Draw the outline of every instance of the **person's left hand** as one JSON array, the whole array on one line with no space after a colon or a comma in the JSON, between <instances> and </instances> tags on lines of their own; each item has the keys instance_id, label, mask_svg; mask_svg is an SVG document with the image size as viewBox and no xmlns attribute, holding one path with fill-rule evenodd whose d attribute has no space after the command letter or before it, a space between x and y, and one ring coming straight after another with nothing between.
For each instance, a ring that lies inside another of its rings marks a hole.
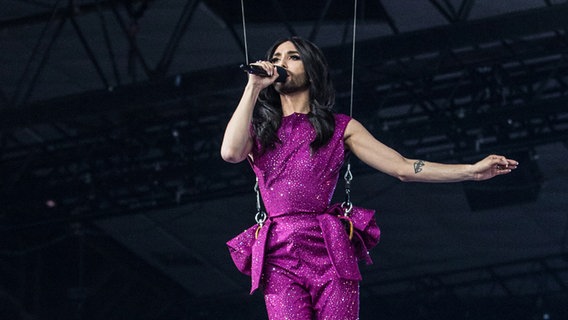
<instances>
[{"instance_id":1,"label":"person's left hand","mask_svg":"<svg viewBox=\"0 0 568 320\"><path fill-rule=\"evenodd\" d=\"M498 155L490 155L485 158L481 160L473 165L474 179L478 181L485 180L492 178L498 175L509 174L512 170L516 169L519 164L517 161Z\"/></svg>"}]
</instances>

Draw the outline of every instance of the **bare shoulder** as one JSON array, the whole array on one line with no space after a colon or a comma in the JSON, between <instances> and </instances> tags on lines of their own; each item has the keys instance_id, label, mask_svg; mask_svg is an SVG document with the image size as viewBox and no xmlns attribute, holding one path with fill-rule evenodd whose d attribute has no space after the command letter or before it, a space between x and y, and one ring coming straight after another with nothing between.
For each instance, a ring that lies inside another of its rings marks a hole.
<instances>
[{"instance_id":1,"label":"bare shoulder","mask_svg":"<svg viewBox=\"0 0 568 320\"><path fill-rule=\"evenodd\" d=\"M347 125L346 129L344 133L344 140L347 140L355 135L359 133L366 132L368 132L367 131L363 125L357 120L353 118L352 118Z\"/></svg>"}]
</instances>

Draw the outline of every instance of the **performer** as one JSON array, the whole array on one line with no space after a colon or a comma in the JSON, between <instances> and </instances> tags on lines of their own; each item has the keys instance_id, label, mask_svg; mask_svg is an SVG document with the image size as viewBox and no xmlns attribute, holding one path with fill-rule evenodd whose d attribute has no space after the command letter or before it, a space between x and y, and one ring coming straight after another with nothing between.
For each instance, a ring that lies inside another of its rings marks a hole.
<instances>
[{"instance_id":1,"label":"performer","mask_svg":"<svg viewBox=\"0 0 568 320\"><path fill-rule=\"evenodd\" d=\"M373 168L404 181L433 182L455 182L469 180L484 180L509 173L518 166L518 162L500 155L490 155L475 164L444 164L406 158L373 137L360 122L346 115L333 113L335 95L325 57L316 45L299 37L293 37L275 43L268 51L267 61L258 61L253 64L263 68L268 76L249 75L242 97L227 126L221 149L222 158L232 164L248 159L259 181L259 186L268 216L262 227L252 228L228 242L234 261L242 272L252 275L252 292L261 287L263 292L269 319L358 319L359 307L359 282L361 278L357 265L359 259L370 261L367 251L378 242L379 232L373 219L373 211L355 207L348 218L342 217L342 208L330 203L346 154L351 153ZM275 82L278 76L276 66L284 68L288 76L284 82ZM354 226L355 234L349 229Z\"/></svg>"}]
</instances>

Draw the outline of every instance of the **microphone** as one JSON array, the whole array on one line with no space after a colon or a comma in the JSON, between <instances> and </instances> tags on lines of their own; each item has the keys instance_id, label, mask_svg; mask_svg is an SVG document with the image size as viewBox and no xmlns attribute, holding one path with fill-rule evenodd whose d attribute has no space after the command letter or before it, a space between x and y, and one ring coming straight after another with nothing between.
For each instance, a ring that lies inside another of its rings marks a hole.
<instances>
[{"instance_id":1,"label":"microphone","mask_svg":"<svg viewBox=\"0 0 568 320\"><path fill-rule=\"evenodd\" d=\"M240 64L240 68L245 72L263 77L268 77L268 75L265 70L261 67L260 66L252 65ZM278 77L275 81L276 82L285 82L287 77L287 73L285 69L279 66L276 66L277 72L279 76Z\"/></svg>"}]
</instances>

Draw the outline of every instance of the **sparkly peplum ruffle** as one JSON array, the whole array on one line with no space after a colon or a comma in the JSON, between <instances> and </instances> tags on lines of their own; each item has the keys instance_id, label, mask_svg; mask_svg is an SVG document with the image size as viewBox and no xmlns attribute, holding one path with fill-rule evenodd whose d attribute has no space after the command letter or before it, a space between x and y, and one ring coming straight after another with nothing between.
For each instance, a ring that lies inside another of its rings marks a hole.
<instances>
[{"instance_id":1,"label":"sparkly peplum ruffle","mask_svg":"<svg viewBox=\"0 0 568 320\"><path fill-rule=\"evenodd\" d=\"M325 270L332 269L335 276L351 280L361 280L357 262L362 259L371 262L368 252L379 240L380 232L374 220L374 211L355 207L351 215L356 232L353 241L349 241L345 228L337 216L343 212L338 205L329 206L331 201L346 154L343 138L346 127L351 118L340 114L335 115L336 123L334 134L330 142L313 154L310 153L310 144L316 135L306 114L295 113L283 118L278 134L281 143L277 143L275 148L260 152L260 146L257 142L252 152L253 160L251 164L259 180L259 188L269 217L255 239L256 224L227 243L233 260L240 271L251 276L252 283L251 294L259 287L263 270L268 265L276 266L294 273L302 273L302 269L312 272L304 276L316 277L331 274Z\"/></svg>"}]
</instances>

